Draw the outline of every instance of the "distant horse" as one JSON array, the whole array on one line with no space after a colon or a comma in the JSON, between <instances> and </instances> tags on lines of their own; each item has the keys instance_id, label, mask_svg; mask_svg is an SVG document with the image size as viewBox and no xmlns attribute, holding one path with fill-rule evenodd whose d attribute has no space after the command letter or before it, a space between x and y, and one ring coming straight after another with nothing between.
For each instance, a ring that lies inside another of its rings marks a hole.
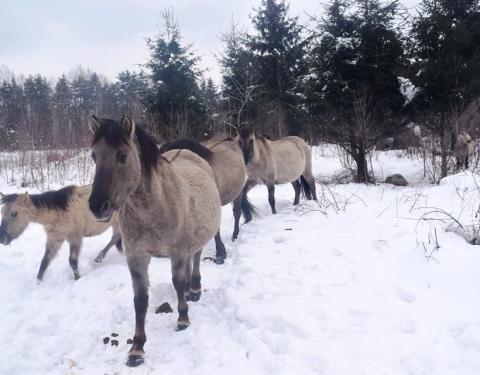
<instances>
[{"instance_id":1,"label":"distant horse","mask_svg":"<svg viewBox=\"0 0 480 375\"><path fill-rule=\"evenodd\" d=\"M185 329L189 324L187 300L198 301L201 295L200 257L202 248L219 229L221 208L220 199L213 172L207 161L191 151L171 151L161 155L154 139L143 129L135 125L133 120L125 114L120 122L91 116L89 122L93 135L92 156L96 164L92 193L89 201L91 210L98 220L106 221L118 210L122 239L133 284L136 321L133 344L129 352L127 366L137 366L144 362L145 321L148 304L148 267L152 257L170 257L173 283L178 299L178 313L177 330Z\"/></svg>"},{"instance_id":2,"label":"distant horse","mask_svg":"<svg viewBox=\"0 0 480 375\"><path fill-rule=\"evenodd\" d=\"M233 202L234 226L234 231L231 239L234 240L238 237L241 212L243 211L246 216L255 214L253 206L249 203L247 198L242 199L243 191L246 181L247 174L242 151L239 146L230 140L216 141L211 141L201 144L187 139L183 139L175 142L165 144L159 149L162 153L170 150L179 149L187 149L199 155L208 161L214 173L217 186L220 194L221 204L226 205ZM215 234L216 252L216 257L215 262L218 264L223 264L226 257L226 251L220 235L220 230Z\"/></svg>"},{"instance_id":3,"label":"distant horse","mask_svg":"<svg viewBox=\"0 0 480 375\"><path fill-rule=\"evenodd\" d=\"M42 194L29 195L28 193L22 194L1 195L2 211L2 219L0 227L0 243L7 245L22 234L31 221L43 225L47 235L46 250L38 272L37 278L41 281L50 261L54 258L64 241L68 241L70 245L70 253L69 262L76 280L80 277L78 269L78 260L83 238L98 235L106 231L109 227L113 226L113 234L111 240L101 252L105 252L115 244L121 251L121 239L118 226L118 218L116 214L112 219L102 223L97 222L88 207L88 200L91 190L91 185L79 187L71 186L55 191L49 191Z\"/></svg>"},{"instance_id":4,"label":"distant horse","mask_svg":"<svg viewBox=\"0 0 480 375\"><path fill-rule=\"evenodd\" d=\"M474 141L466 131L463 128L458 134L456 140L455 146L456 168L457 172L463 165L467 170L469 166L469 157L472 153L474 149Z\"/></svg>"},{"instance_id":5,"label":"distant horse","mask_svg":"<svg viewBox=\"0 0 480 375\"><path fill-rule=\"evenodd\" d=\"M295 136L290 136L282 138L276 141L272 141L260 136L256 136L254 130L247 128L243 128L239 130L238 135L235 140L239 145L243 152L245 162L247 169L248 180L244 189L244 197L246 197L246 193L254 186L258 184L266 185L268 190L268 200L273 214L276 214L274 191L275 191L275 184L281 184L291 182L295 192L294 205L298 205L301 190L303 189L305 196L308 200L312 199L317 200L315 183L312 171L311 151L309 147L303 139Z\"/></svg>"}]
</instances>

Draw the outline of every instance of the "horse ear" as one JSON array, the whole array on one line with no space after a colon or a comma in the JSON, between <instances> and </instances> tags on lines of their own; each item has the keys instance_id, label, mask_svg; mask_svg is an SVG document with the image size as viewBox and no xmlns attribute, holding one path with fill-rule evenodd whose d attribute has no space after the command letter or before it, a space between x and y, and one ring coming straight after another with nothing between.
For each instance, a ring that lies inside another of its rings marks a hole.
<instances>
[{"instance_id":1,"label":"horse ear","mask_svg":"<svg viewBox=\"0 0 480 375\"><path fill-rule=\"evenodd\" d=\"M89 128L92 134L95 134L98 129L100 128L100 124L97 117L93 114L91 114L88 118L88 122Z\"/></svg>"},{"instance_id":2,"label":"horse ear","mask_svg":"<svg viewBox=\"0 0 480 375\"><path fill-rule=\"evenodd\" d=\"M126 114L124 114L120 123L122 130L132 138L133 138L135 131L135 124L133 120Z\"/></svg>"},{"instance_id":3,"label":"horse ear","mask_svg":"<svg viewBox=\"0 0 480 375\"><path fill-rule=\"evenodd\" d=\"M20 199L22 203L28 203L30 201L28 192L27 191L23 194L20 194L19 198L17 199Z\"/></svg>"}]
</instances>

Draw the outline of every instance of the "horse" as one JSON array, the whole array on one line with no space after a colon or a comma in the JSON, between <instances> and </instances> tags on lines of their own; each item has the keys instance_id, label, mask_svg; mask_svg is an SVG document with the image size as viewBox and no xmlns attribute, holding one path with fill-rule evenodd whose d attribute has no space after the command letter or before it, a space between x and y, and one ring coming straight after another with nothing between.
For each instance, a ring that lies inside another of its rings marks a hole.
<instances>
[{"instance_id":1,"label":"horse","mask_svg":"<svg viewBox=\"0 0 480 375\"><path fill-rule=\"evenodd\" d=\"M272 214L276 214L275 200L274 193L276 184L281 184L290 182L294 188L295 194L293 205L298 205L301 191L303 190L305 197L309 200L313 199L317 200L315 183L312 171L311 150L304 140L296 136L288 136L275 141L271 141L261 136L256 135L254 130L250 128L241 128L238 132L235 141L243 151L244 159L246 166L248 179L244 189L244 197L246 197L249 190L257 184L262 184L267 186L268 192L268 200L271 207ZM246 217L246 222L250 221Z\"/></svg>"},{"instance_id":2,"label":"horse","mask_svg":"<svg viewBox=\"0 0 480 375\"><path fill-rule=\"evenodd\" d=\"M46 249L36 278L41 281L48 266L57 253L64 241L68 242L70 246L69 264L73 272L75 280L79 279L78 260L83 238L98 235L113 227L113 234L110 241L102 251L106 253L114 244L121 251L121 239L118 224L118 215L112 216L111 220L99 224L88 208L88 200L91 190L91 185L85 186L70 186L54 191L50 191L40 194L17 194L5 195L1 194L0 201L3 206L1 211L2 217L0 228L0 244L9 245L12 241L20 236L32 221L42 225L47 235Z\"/></svg>"},{"instance_id":3,"label":"horse","mask_svg":"<svg viewBox=\"0 0 480 375\"><path fill-rule=\"evenodd\" d=\"M176 330L183 330L190 325L187 301L198 301L201 296L200 260L202 247L215 235L220 225L221 203L213 172L207 161L193 152L185 150L180 153L173 151L161 154L153 137L126 115L119 121L98 118L93 115L89 117L90 129L93 135L92 156L95 163L95 176L88 206L98 221L108 221L114 212L118 212L120 229L128 266L131 276L134 294L135 320L135 333L126 365L132 367L144 363L144 344L146 340L145 321L149 297L148 267L152 257L170 257L172 279L178 300L178 317Z\"/></svg>"},{"instance_id":4,"label":"horse","mask_svg":"<svg viewBox=\"0 0 480 375\"><path fill-rule=\"evenodd\" d=\"M209 163L213 171L220 196L222 207L233 202L234 230L232 236L232 241L237 239L239 232L239 223L242 211L245 216L251 216L255 214L255 209L250 203L247 198L242 199L243 191L246 181L247 174L242 151L239 146L229 139L218 141L211 140L202 144L186 139L182 139L174 142L164 144L160 149L161 153L176 149L178 150L187 149L205 158ZM226 257L226 250L220 234L220 229L215 235L216 252L215 263L219 264L223 264Z\"/></svg>"},{"instance_id":5,"label":"horse","mask_svg":"<svg viewBox=\"0 0 480 375\"><path fill-rule=\"evenodd\" d=\"M457 172L464 164L465 169L469 169L469 162L468 160L470 155L474 149L474 141L466 131L463 128L458 134L456 140L455 146L456 168Z\"/></svg>"}]
</instances>

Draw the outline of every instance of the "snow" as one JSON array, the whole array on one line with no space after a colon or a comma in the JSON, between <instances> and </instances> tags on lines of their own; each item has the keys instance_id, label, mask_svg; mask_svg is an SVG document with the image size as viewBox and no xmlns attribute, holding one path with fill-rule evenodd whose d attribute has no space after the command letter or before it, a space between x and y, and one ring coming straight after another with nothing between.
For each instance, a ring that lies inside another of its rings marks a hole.
<instances>
[{"instance_id":1,"label":"snow","mask_svg":"<svg viewBox=\"0 0 480 375\"><path fill-rule=\"evenodd\" d=\"M475 226L475 215L480 203L479 194L480 176L470 172L459 173L442 180L439 186L428 184L423 177L422 161L396 151L374 153L372 159L375 175L380 180L393 173L402 173L411 184L404 188L383 184L374 185L322 183L317 184L320 205L305 201L295 210L292 205L293 191L291 185L277 186L276 191L278 215L270 215L265 186L254 188L249 196L261 213L253 222L242 226L238 242L228 241L233 225L231 207L224 207L222 230L228 253L227 261L223 266L202 262L203 299L196 303L189 303L191 326L184 332L174 332L176 314L154 314L155 306L167 301L175 308L176 304L168 259L153 259L150 269L150 304L147 317L146 363L140 368L131 370L124 365L134 327L133 295L130 278L123 256L113 249L101 265L94 264L93 258L109 239L110 233L85 240L80 260L81 280L74 281L69 268L67 247L63 248L48 270L42 283L36 284L35 276L42 256L45 237L41 226L32 224L22 236L3 251L0 263L0 334L3 339L0 348L0 374L217 374L346 374L391 375L403 374L462 375L477 374L480 363L480 301L476 298L480 281L480 250L468 243L460 232L451 229L451 221L417 220L428 215L440 220L443 215L432 213L432 208L440 208L465 224ZM314 151L314 173L320 182L331 181L344 170L334 146L319 146ZM117 332L118 346L104 345L101 339ZM12 192L19 189L0 180L1 192ZM203 251L206 256L214 253L214 242L210 242Z\"/></svg>"}]
</instances>

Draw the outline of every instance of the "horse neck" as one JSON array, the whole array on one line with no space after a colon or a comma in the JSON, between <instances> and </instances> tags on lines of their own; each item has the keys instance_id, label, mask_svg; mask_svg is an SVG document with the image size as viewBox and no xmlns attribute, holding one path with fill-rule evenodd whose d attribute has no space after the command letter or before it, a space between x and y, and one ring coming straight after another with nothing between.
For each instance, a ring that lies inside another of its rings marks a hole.
<instances>
[{"instance_id":1,"label":"horse neck","mask_svg":"<svg viewBox=\"0 0 480 375\"><path fill-rule=\"evenodd\" d=\"M29 211L29 214L30 222L34 222L43 225L51 224L52 222L58 215L57 210L45 208L39 207L40 208L34 207Z\"/></svg>"},{"instance_id":2,"label":"horse neck","mask_svg":"<svg viewBox=\"0 0 480 375\"><path fill-rule=\"evenodd\" d=\"M253 164L259 163L263 161L269 156L270 152L269 147L270 147L269 142L268 140L256 139L255 140L254 145L255 145L254 149L254 153L252 159Z\"/></svg>"},{"instance_id":3,"label":"horse neck","mask_svg":"<svg viewBox=\"0 0 480 375\"><path fill-rule=\"evenodd\" d=\"M132 207L136 207L144 209L145 207L150 208L152 205L152 199L163 199L165 196L165 187L163 181L167 181L171 178L172 172L169 163L163 163L159 165L156 170L152 171L152 174L149 179L143 172L140 183L135 191L128 199L129 202Z\"/></svg>"}]
</instances>

